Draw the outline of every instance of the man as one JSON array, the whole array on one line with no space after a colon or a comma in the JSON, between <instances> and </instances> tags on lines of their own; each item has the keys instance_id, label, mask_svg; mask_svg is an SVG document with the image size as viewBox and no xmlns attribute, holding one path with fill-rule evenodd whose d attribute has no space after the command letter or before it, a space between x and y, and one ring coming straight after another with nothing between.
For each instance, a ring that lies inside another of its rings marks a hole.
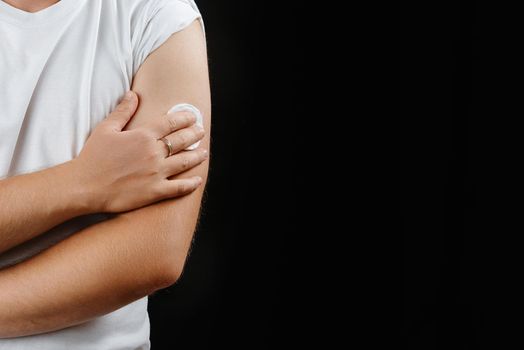
<instances>
[{"instance_id":1,"label":"man","mask_svg":"<svg viewBox=\"0 0 524 350\"><path fill-rule=\"evenodd\" d=\"M208 168L205 151L210 146L210 99L204 35L200 15L193 1L171 0L0 0L0 138L0 208L0 293L0 349L146 349L150 347L146 296L177 281L181 273L196 224ZM199 129L190 113L165 114L171 107L181 102L197 106L204 117L203 130ZM128 88L136 92L109 114ZM200 139L200 145L195 151L186 152L181 150Z\"/></svg>"}]
</instances>

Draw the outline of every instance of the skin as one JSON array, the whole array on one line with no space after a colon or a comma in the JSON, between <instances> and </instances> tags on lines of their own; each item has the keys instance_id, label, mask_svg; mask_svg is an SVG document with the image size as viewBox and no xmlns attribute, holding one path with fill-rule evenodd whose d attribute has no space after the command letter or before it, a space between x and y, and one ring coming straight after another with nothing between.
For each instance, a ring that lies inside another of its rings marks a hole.
<instances>
[{"instance_id":1,"label":"skin","mask_svg":"<svg viewBox=\"0 0 524 350\"><path fill-rule=\"evenodd\" d=\"M40 0L36 1L28 0L2 0L12 6L24 11L33 13L44 9L58 2L58 0Z\"/></svg>"},{"instance_id":2,"label":"skin","mask_svg":"<svg viewBox=\"0 0 524 350\"><path fill-rule=\"evenodd\" d=\"M186 172L167 178L171 181L198 177L202 179L202 184L185 196L165 199L139 208L119 213L113 218L88 227L27 261L0 271L0 337L6 338L24 336L57 330L82 323L113 311L129 303L175 283L181 274L196 224L208 171L208 162L204 161L193 167L185 165ZM197 106L205 115L204 136L197 152L209 148L210 130L210 99L205 42L200 24L196 22L189 27L173 36L147 58L134 79L132 90L137 93L140 103L133 119L125 126L124 131L140 130L153 121L166 117L162 114L174 104L186 102ZM186 128L183 145L189 143L189 136L197 133ZM114 206L116 211L126 206L126 198ZM86 156L73 165L71 169L85 169L75 164L91 158ZM87 192L96 191L96 187L86 186ZM54 175L60 176L61 171L57 171ZM90 200L85 200L89 208ZM162 172L161 178L168 173ZM73 173L79 176L79 170Z\"/></svg>"},{"instance_id":3,"label":"skin","mask_svg":"<svg viewBox=\"0 0 524 350\"><path fill-rule=\"evenodd\" d=\"M163 199L184 195L196 189L202 182L201 177L184 178L168 180L170 176L177 175L202 162L208 157L205 149L188 152L179 152L192 143L201 139L205 134L203 129L194 125L196 118L190 113L176 113L155 118L132 131L122 131L138 107L138 99L136 93L130 93L129 98L122 101L113 113L97 126L86 143L79 156L71 161L41 171L14 177L0 181L0 203L6 203L0 213L0 253L33 238L59 224L77 216L101 212L117 213L135 209ZM166 158L167 146L157 139L164 136L172 142L175 155Z\"/></svg>"}]
</instances>

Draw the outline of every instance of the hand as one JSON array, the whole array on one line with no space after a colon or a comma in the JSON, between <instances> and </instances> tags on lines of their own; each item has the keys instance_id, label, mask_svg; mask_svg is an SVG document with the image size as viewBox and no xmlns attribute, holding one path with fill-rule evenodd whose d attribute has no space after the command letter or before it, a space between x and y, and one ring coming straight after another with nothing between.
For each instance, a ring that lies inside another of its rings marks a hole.
<instances>
[{"instance_id":1,"label":"hand","mask_svg":"<svg viewBox=\"0 0 524 350\"><path fill-rule=\"evenodd\" d=\"M202 182L201 177L168 179L192 168L203 162L207 157L207 151L200 149L192 151L182 151L187 147L204 138L204 130L195 124L196 118L191 113L180 112L156 118L151 118L151 122L133 130L122 131L134 114L138 105L138 98L135 93L129 92L115 110L95 128L77 158L70 162L79 182L84 188L89 198L89 205L94 212L120 212L135 209L161 200L185 195L195 190ZM173 154L167 158L168 152L166 144L159 139L164 137L172 142Z\"/></svg>"}]
</instances>

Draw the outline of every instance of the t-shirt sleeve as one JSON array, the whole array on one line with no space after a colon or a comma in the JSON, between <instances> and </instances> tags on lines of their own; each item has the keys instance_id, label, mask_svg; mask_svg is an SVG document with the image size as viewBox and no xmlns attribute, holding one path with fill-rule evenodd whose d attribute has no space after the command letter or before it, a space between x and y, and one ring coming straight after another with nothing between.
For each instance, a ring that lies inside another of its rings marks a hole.
<instances>
[{"instance_id":1,"label":"t-shirt sleeve","mask_svg":"<svg viewBox=\"0 0 524 350\"><path fill-rule=\"evenodd\" d=\"M139 68L150 54L160 46L173 34L184 29L191 24L194 20L198 19L204 29L202 18L197 6L193 0L149 0L148 5L144 8L143 13L136 26L131 39L133 60L133 76L136 74Z\"/></svg>"}]
</instances>

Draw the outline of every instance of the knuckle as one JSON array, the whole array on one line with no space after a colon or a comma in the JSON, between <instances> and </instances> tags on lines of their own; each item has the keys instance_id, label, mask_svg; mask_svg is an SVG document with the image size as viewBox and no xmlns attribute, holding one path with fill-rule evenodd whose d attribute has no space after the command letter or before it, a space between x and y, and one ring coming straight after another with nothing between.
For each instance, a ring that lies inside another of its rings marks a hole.
<instances>
[{"instance_id":1,"label":"knuckle","mask_svg":"<svg viewBox=\"0 0 524 350\"><path fill-rule=\"evenodd\" d=\"M186 191L186 187L184 183L182 182L180 182L175 185L175 192L179 194L184 193Z\"/></svg>"},{"instance_id":2,"label":"knuckle","mask_svg":"<svg viewBox=\"0 0 524 350\"><path fill-rule=\"evenodd\" d=\"M152 155L157 161L159 166L160 161L168 156L168 151L164 144L162 143L161 147L155 147L154 151L153 151Z\"/></svg>"},{"instance_id":3,"label":"knuckle","mask_svg":"<svg viewBox=\"0 0 524 350\"><path fill-rule=\"evenodd\" d=\"M142 173L143 175L147 176L150 180L151 181L156 181L160 180L165 177L164 176L165 169L163 164L159 158L155 156L149 156L151 157L145 159L146 163L145 161L143 165L144 167Z\"/></svg>"},{"instance_id":4,"label":"knuckle","mask_svg":"<svg viewBox=\"0 0 524 350\"><path fill-rule=\"evenodd\" d=\"M187 169L189 168L191 164L191 160L187 157L183 159L182 162L181 166L183 170Z\"/></svg>"},{"instance_id":5,"label":"knuckle","mask_svg":"<svg viewBox=\"0 0 524 350\"><path fill-rule=\"evenodd\" d=\"M140 128L132 130L133 133L135 138L140 142L142 142L149 143L152 138L152 137L150 133L147 129L143 128Z\"/></svg>"},{"instance_id":6,"label":"knuckle","mask_svg":"<svg viewBox=\"0 0 524 350\"><path fill-rule=\"evenodd\" d=\"M162 160L164 159L165 155L161 154L162 153L157 150L153 152L152 153L151 157L152 165L152 172L153 170L156 176L161 175L165 170L165 166Z\"/></svg>"},{"instance_id":7,"label":"knuckle","mask_svg":"<svg viewBox=\"0 0 524 350\"><path fill-rule=\"evenodd\" d=\"M158 168L159 164L159 161L162 156L162 149L155 144L151 144L150 146L146 147L144 151L145 153L146 159L153 161L155 168Z\"/></svg>"},{"instance_id":8,"label":"knuckle","mask_svg":"<svg viewBox=\"0 0 524 350\"><path fill-rule=\"evenodd\" d=\"M168 117L170 118L167 118L167 121L169 129L173 132L173 131L177 130L178 126L178 122L176 118L172 117Z\"/></svg>"},{"instance_id":9,"label":"knuckle","mask_svg":"<svg viewBox=\"0 0 524 350\"><path fill-rule=\"evenodd\" d=\"M144 153L143 154L149 159L155 159L159 154L159 148L154 146L157 146L155 145L150 143L146 144L143 143L142 149Z\"/></svg>"}]
</instances>

